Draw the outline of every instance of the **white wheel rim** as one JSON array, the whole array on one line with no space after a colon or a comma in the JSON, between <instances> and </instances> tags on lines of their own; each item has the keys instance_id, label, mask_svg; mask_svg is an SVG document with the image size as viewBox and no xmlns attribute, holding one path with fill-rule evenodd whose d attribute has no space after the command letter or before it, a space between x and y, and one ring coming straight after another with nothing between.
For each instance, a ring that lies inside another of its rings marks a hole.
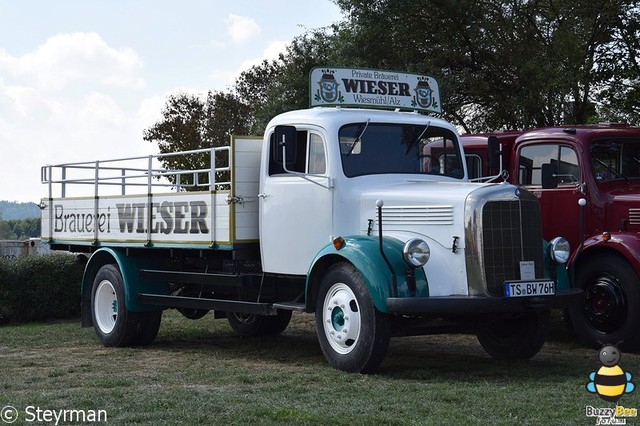
<instances>
[{"instance_id":1,"label":"white wheel rim","mask_svg":"<svg viewBox=\"0 0 640 426\"><path fill-rule=\"evenodd\" d=\"M349 354L357 345L361 329L361 318L360 309L353 291L345 284L341 283L337 283L330 288L325 298L323 306L323 324L326 338L333 349L340 354Z\"/></svg>"},{"instance_id":2,"label":"white wheel rim","mask_svg":"<svg viewBox=\"0 0 640 426\"><path fill-rule=\"evenodd\" d=\"M118 306L115 288L111 282L107 280L103 280L99 284L95 292L94 305L95 320L99 328L103 333L108 334L114 329L118 314Z\"/></svg>"}]
</instances>

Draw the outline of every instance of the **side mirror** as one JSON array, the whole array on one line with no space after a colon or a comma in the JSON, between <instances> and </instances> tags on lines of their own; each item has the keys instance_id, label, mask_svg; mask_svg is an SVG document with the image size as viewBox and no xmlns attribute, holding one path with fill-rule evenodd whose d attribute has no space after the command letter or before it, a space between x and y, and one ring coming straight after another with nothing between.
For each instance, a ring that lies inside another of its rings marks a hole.
<instances>
[{"instance_id":1,"label":"side mirror","mask_svg":"<svg viewBox=\"0 0 640 426\"><path fill-rule=\"evenodd\" d=\"M554 164L550 163L546 163L541 165L542 181L542 189L552 189L557 188L558 184L557 177L553 175L556 173L556 168Z\"/></svg>"},{"instance_id":2,"label":"side mirror","mask_svg":"<svg viewBox=\"0 0 640 426\"><path fill-rule=\"evenodd\" d=\"M286 166L289 167L294 165L296 160L297 138L297 132L295 126L289 126L281 125L275 127L275 136L273 141L272 152L274 157L274 161L279 164L283 164L283 155L286 156Z\"/></svg>"},{"instance_id":3,"label":"side mirror","mask_svg":"<svg viewBox=\"0 0 640 426\"><path fill-rule=\"evenodd\" d=\"M497 137L495 136L488 136L488 158L487 158L489 169L496 169L500 167L500 163L499 161L501 153Z\"/></svg>"}]
</instances>

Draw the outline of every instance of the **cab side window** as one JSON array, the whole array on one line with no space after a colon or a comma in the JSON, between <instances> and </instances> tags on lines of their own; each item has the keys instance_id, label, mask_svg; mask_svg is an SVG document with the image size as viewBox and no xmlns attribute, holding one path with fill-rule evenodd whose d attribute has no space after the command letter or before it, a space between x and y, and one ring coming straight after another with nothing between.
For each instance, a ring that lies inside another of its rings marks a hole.
<instances>
[{"instance_id":1,"label":"cab side window","mask_svg":"<svg viewBox=\"0 0 640 426\"><path fill-rule=\"evenodd\" d=\"M309 154L307 170L309 174L321 175L326 173L326 166L325 147L321 136L315 133L310 133L309 136L308 150Z\"/></svg>"},{"instance_id":2,"label":"cab side window","mask_svg":"<svg viewBox=\"0 0 640 426\"><path fill-rule=\"evenodd\" d=\"M287 164L287 168L292 171L304 173L306 165L307 141L307 131L296 131L296 142L295 157L292 163ZM270 176L279 175L286 175L282 162L281 146L275 142L275 135L273 132L270 137L270 150L269 173Z\"/></svg>"},{"instance_id":3,"label":"cab side window","mask_svg":"<svg viewBox=\"0 0 640 426\"><path fill-rule=\"evenodd\" d=\"M553 172L558 176L558 185L563 185L573 184L580 180L580 173L577 154L573 148L557 144L543 144L539 145L529 145L521 148L519 158L519 184L526 185L542 186L542 164L551 164L553 168Z\"/></svg>"},{"instance_id":4,"label":"cab side window","mask_svg":"<svg viewBox=\"0 0 640 426\"><path fill-rule=\"evenodd\" d=\"M293 172L313 174L326 174L326 158L324 141L319 134L303 130L296 131L296 145L294 161L287 164L287 169ZM281 161L282 156L280 152L276 152L276 150L282 150L282 146L276 145L273 132L270 137L270 149L269 172L269 176L286 176L287 174Z\"/></svg>"}]
</instances>

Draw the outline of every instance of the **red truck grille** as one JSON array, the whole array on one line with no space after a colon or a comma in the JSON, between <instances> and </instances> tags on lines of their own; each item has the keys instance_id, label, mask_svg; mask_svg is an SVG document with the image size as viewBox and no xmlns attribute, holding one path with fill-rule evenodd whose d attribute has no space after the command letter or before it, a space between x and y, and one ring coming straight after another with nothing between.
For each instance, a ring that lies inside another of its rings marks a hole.
<instances>
[{"instance_id":1,"label":"red truck grille","mask_svg":"<svg viewBox=\"0 0 640 426\"><path fill-rule=\"evenodd\" d=\"M520 199L511 201L492 201L485 204L482 213L483 265L485 273L487 290L491 295L500 296L504 294L503 285L506 280L520 279L520 261L534 261L536 278L544 278L543 252L541 244L542 240L542 230L539 205L536 199Z\"/></svg>"}]
</instances>

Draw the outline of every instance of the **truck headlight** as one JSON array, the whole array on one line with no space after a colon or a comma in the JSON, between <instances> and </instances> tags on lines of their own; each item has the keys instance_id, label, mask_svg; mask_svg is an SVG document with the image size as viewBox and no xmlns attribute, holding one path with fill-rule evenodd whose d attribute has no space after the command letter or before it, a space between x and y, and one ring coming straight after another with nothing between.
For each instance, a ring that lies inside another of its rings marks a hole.
<instances>
[{"instance_id":1,"label":"truck headlight","mask_svg":"<svg viewBox=\"0 0 640 426\"><path fill-rule=\"evenodd\" d=\"M428 262L430 255L430 249L428 245L424 240L417 238L413 238L406 242L403 249L403 256L406 263L411 267L416 268L422 266Z\"/></svg>"},{"instance_id":2,"label":"truck headlight","mask_svg":"<svg viewBox=\"0 0 640 426\"><path fill-rule=\"evenodd\" d=\"M570 254L570 247L569 243L565 238L561 237L556 237L549 242L548 249L551 259L555 262L559 264L565 264L569 260Z\"/></svg>"}]
</instances>

